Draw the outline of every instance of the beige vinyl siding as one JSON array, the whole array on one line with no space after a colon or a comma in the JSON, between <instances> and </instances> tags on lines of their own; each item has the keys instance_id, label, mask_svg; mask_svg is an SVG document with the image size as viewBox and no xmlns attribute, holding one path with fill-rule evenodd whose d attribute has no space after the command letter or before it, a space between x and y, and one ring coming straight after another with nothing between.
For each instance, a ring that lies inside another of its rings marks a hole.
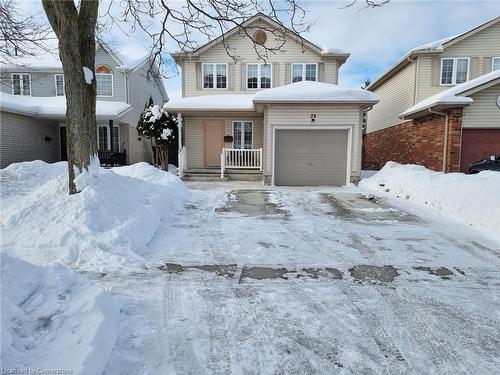
<instances>
[{"instance_id":1,"label":"beige vinyl siding","mask_svg":"<svg viewBox=\"0 0 500 375\"><path fill-rule=\"evenodd\" d=\"M469 106L464 108L464 114L462 123L464 128L500 128L500 108L498 107L496 102L497 98L500 94L500 83L469 96L475 101Z\"/></svg>"},{"instance_id":2,"label":"beige vinyl siding","mask_svg":"<svg viewBox=\"0 0 500 375\"><path fill-rule=\"evenodd\" d=\"M235 65L234 60L228 55L224 46L220 43L209 49L198 58L188 59L182 62L182 70L184 86L183 97L203 95L226 94L236 94L241 93L241 90L246 91L246 87L241 84L246 81L244 75L242 81L242 72L246 71L242 64L259 62L253 43L247 36L237 35L229 38L227 42L231 49L232 53L237 55L238 61ZM297 42L289 38L283 47L278 52L263 52L263 54L268 54L267 63L273 64L273 71L277 67L278 73L273 75L273 81L277 75L279 82L273 82L273 87L280 86L291 82L286 82L286 64L295 63L317 63L324 62L324 74L326 82L335 83L338 81L338 60L334 59L322 60L320 55L319 55ZM201 89L197 89L197 77L201 80L201 71L197 71L196 63L223 63L234 64L234 69L228 66L228 90ZM269 40L265 43L270 47L276 47L277 43L270 32L267 32ZM250 36L253 32L253 29L249 29ZM254 30L257 30L258 25L257 23Z\"/></svg>"},{"instance_id":3,"label":"beige vinyl siding","mask_svg":"<svg viewBox=\"0 0 500 375\"><path fill-rule=\"evenodd\" d=\"M360 109L358 105L320 104L316 105L308 104L286 105L288 104L273 104L267 108L265 117L266 119L265 134L264 157L264 174L269 176L272 172L273 138L273 128L276 126L309 126L313 127L332 126L352 126L352 144L351 167L351 176L359 176L361 167L361 146ZM310 117L311 113L316 113L316 120L313 126L311 124Z\"/></svg>"},{"instance_id":4,"label":"beige vinyl siding","mask_svg":"<svg viewBox=\"0 0 500 375\"><path fill-rule=\"evenodd\" d=\"M440 62L441 58L450 57L467 57L471 59L469 69L469 79L491 72L491 57L500 56L500 22L445 48L442 54L434 55L425 55L419 56L418 71L417 98L417 102L443 91L451 86L444 86L439 84L439 80L433 80L433 73L436 77L440 77L440 71L435 72L434 69L440 70Z\"/></svg>"},{"instance_id":5,"label":"beige vinyl siding","mask_svg":"<svg viewBox=\"0 0 500 375\"><path fill-rule=\"evenodd\" d=\"M369 133L398 124L403 121L398 116L403 112L414 104L415 77L416 63L413 62L406 67L389 80L385 82L374 90L380 100L367 115L367 132Z\"/></svg>"},{"instance_id":6,"label":"beige vinyl siding","mask_svg":"<svg viewBox=\"0 0 500 375\"><path fill-rule=\"evenodd\" d=\"M46 162L52 163L60 160L59 135L59 127L57 122L48 120L37 119L37 118L1 111L0 114L0 167L3 168L12 163L19 162L37 160L42 160ZM51 141L46 141L44 137L49 137Z\"/></svg>"},{"instance_id":7,"label":"beige vinyl siding","mask_svg":"<svg viewBox=\"0 0 500 375\"><path fill-rule=\"evenodd\" d=\"M204 121L207 120L213 121L218 120L224 121L225 127L224 135L233 135L232 125L233 121L244 120L253 121L253 148L257 149L263 147L263 115L252 112L246 113L229 113L219 114L221 115L207 114L183 115L183 123L185 140L185 144L187 151L187 164L188 168L199 168L204 167ZM226 143L224 147L231 148L232 143Z\"/></svg>"},{"instance_id":8,"label":"beige vinyl siding","mask_svg":"<svg viewBox=\"0 0 500 375\"><path fill-rule=\"evenodd\" d=\"M122 128L124 132L128 132L128 135L125 135L124 138L128 139L127 159L129 164L132 164L140 162L151 162L152 158L151 157L151 141L145 137L138 135L136 128L131 126L125 125L126 127Z\"/></svg>"}]
</instances>

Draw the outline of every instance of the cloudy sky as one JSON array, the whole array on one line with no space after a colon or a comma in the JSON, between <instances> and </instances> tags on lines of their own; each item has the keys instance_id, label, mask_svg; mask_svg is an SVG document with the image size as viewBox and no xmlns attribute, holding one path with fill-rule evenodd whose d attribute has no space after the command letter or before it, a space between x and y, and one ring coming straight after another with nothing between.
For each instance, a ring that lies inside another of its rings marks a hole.
<instances>
[{"instance_id":1,"label":"cloudy sky","mask_svg":"<svg viewBox=\"0 0 500 375\"><path fill-rule=\"evenodd\" d=\"M366 79L374 79L394 63L411 48L435 40L460 33L494 17L500 15L500 0L481 1L477 0L452 0L442 1L420 0L392 0L381 8L364 8L365 0L358 0L353 7L345 8L346 1L322 0L299 0L308 12L307 20L314 23L310 32L303 36L321 46L341 49L351 53L349 60L340 68L340 84L351 87L360 87ZM124 54L133 59L141 56L147 53L149 44L148 38L139 32L131 33L115 32L106 41L110 42ZM171 78L164 80L170 98L180 96L180 78L174 74ZM39 2L35 2L32 9L39 7Z\"/></svg>"}]
</instances>

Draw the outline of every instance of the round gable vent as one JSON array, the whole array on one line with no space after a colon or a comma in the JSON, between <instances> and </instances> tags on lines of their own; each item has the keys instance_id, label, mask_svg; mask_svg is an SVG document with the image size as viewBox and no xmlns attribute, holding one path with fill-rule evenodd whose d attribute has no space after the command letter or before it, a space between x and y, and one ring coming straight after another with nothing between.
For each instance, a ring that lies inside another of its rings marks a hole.
<instances>
[{"instance_id":1,"label":"round gable vent","mask_svg":"<svg viewBox=\"0 0 500 375\"><path fill-rule=\"evenodd\" d=\"M265 44L265 43L267 39L267 34L262 30L257 30L253 35L253 41L257 44L261 45Z\"/></svg>"}]
</instances>

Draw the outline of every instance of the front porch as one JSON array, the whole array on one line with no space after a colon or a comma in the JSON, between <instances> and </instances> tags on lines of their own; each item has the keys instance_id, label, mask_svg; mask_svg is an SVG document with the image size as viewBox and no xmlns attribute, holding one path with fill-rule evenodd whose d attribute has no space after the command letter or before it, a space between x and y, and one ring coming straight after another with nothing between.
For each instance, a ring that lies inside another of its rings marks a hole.
<instances>
[{"instance_id":1,"label":"front porch","mask_svg":"<svg viewBox=\"0 0 500 375\"><path fill-rule=\"evenodd\" d=\"M263 147L263 114L249 111L232 111L221 113L208 113L202 112L178 114L178 122L180 138L179 143L181 147L179 153L179 175L187 180L218 180L261 181L263 177L264 156Z\"/></svg>"}]
</instances>

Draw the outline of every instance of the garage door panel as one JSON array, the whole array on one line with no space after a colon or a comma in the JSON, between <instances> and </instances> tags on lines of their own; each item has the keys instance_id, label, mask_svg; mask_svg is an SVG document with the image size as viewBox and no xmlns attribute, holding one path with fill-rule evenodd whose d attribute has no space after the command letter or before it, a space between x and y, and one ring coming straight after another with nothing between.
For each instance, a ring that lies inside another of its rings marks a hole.
<instances>
[{"instance_id":1,"label":"garage door panel","mask_svg":"<svg viewBox=\"0 0 500 375\"><path fill-rule=\"evenodd\" d=\"M278 129L276 133L275 148L275 185L344 185L346 180L347 146L348 130L317 130L313 129L307 130L290 130Z\"/></svg>"},{"instance_id":2,"label":"garage door panel","mask_svg":"<svg viewBox=\"0 0 500 375\"><path fill-rule=\"evenodd\" d=\"M500 154L500 129L463 129L462 134L461 165L461 171L466 173L471 163L488 157L492 154Z\"/></svg>"}]
</instances>

